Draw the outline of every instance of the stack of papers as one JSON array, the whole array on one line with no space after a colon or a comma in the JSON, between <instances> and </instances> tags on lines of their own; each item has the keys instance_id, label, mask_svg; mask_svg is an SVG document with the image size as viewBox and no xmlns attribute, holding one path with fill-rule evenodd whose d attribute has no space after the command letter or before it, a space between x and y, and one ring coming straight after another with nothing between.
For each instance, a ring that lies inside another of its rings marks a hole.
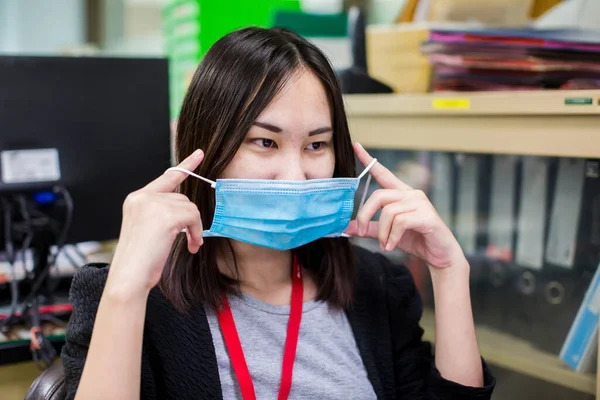
<instances>
[{"instance_id":1,"label":"stack of papers","mask_svg":"<svg viewBox=\"0 0 600 400\"><path fill-rule=\"evenodd\" d=\"M466 30L446 29L431 31L429 38L422 46L422 50L429 57L434 69L432 87L437 91L523 90L544 89L600 89L600 31L578 30L490 29L472 29Z\"/></svg>"}]
</instances>

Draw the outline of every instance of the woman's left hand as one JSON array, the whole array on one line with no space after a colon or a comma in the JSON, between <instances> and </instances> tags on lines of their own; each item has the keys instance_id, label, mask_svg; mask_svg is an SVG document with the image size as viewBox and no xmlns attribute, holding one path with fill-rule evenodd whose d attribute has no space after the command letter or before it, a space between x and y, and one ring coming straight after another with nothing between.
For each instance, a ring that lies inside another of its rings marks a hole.
<instances>
[{"instance_id":1,"label":"woman's left hand","mask_svg":"<svg viewBox=\"0 0 600 400\"><path fill-rule=\"evenodd\" d=\"M450 230L445 224L423 191L414 189L400 180L390 171L379 163L376 163L369 172L382 189L377 190L370 196L346 230L346 234L379 239L381 250L390 251L397 248L407 253L418 257L434 268L443 268L465 264L466 260L462 249ZM360 144L355 143L354 148L356 155L363 165L367 166L373 159ZM382 210L379 221L375 222L371 221L376 212Z\"/></svg>"}]
</instances>

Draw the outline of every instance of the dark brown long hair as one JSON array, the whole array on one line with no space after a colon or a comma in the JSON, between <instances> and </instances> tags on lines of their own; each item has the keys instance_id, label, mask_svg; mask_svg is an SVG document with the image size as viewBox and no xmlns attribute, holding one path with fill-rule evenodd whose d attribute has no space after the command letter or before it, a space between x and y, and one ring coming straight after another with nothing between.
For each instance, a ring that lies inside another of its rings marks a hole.
<instances>
[{"instance_id":1,"label":"dark brown long hair","mask_svg":"<svg viewBox=\"0 0 600 400\"><path fill-rule=\"evenodd\" d=\"M175 141L175 156L178 163L200 147L206 154L196 173L213 180L219 178L242 144L252 124L279 92L290 77L301 68L311 71L321 82L327 96L331 110L335 159L334 177L355 177L355 161L340 88L333 69L324 54L314 45L292 32L276 28L268 29L252 27L232 32L215 43L207 53L195 73L184 99L177 126ZM238 282L221 274L217 266L218 252L229 252L236 259L228 239L216 238L206 240L195 256L188 252L185 235L180 235L175 243L159 285L165 295L179 311L184 312L200 304L208 304L219 308L222 290L238 291ZM349 307L352 297L354 276L353 259L348 238L321 239L294 250L301 264L312 272L318 288L317 298L337 307ZM186 179L179 190L198 206L205 230L212 224L215 202L215 191L207 184L196 179Z\"/></svg>"}]
</instances>

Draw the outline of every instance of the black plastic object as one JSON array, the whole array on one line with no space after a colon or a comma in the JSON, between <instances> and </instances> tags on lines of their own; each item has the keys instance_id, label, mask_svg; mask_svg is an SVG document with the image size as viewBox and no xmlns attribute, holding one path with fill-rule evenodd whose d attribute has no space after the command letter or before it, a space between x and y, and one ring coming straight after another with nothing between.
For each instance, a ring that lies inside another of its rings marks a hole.
<instances>
[{"instance_id":1,"label":"black plastic object","mask_svg":"<svg viewBox=\"0 0 600 400\"><path fill-rule=\"evenodd\" d=\"M64 244L110 240L118 237L122 218L122 205L128 193L135 191L162 174L170 165L170 126L168 80L168 63L166 59L144 58L125 58L0 56L0 151L13 150L56 149L59 155L60 182L51 183L66 187L71 194L74 207L71 226ZM30 192L32 199L35 193L48 193L48 183L6 183L0 176L0 197L10 194ZM0 218L0 253L4 247L3 222Z\"/></svg>"},{"instance_id":2,"label":"black plastic object","mask_svg":"<svg viewBox=\"0 0 600 400\"><path fill-rule=\"evenodd\" d=\"M343 93L349 94L368 93L392 93L393 89L387 85L369 76L368 71L366 57L366 25L364 12L358 7L353 7L349 10L348 17L348 34L351 41L352 67L337 72Z\"/></svg>"}]
</instances>

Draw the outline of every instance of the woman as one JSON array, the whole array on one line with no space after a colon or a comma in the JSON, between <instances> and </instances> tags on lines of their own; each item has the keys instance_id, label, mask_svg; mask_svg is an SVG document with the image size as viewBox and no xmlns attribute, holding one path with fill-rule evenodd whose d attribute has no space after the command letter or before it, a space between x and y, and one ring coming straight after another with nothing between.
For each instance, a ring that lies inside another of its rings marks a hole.
<instances>
[{"instance_id":1,"label":"woman","mask_svg":"<svg viewBox=\"0 0 600 400\"><path fill-rule=\"evenodd\" d=\"M111 266L85 266L72 281L71 299L74 309L62 355L70 397L108 399L157 398L190 399L244 398L347 399L488 399L495 383L479 354L472 317L468 285L469 267L461 249L424 194L405 185L369 155L358 143L352 146L339 87L329 63L318 49L291 32L275 29L246 28L227 35L210 49L193 77L179 117L175 151L181 164L126 198L119 242ZM420 257L429 265L434 288L437 332L434 359L418 325L422 310L419 296L408 270L390 265L384 257L352 246L344 234L376 238L386 252L398 248ZM354 154L383 189L374 192L350 223L356 180ZM369 222L378 210L382 210L379 222Z\"/></svg>"}]
</instances>

